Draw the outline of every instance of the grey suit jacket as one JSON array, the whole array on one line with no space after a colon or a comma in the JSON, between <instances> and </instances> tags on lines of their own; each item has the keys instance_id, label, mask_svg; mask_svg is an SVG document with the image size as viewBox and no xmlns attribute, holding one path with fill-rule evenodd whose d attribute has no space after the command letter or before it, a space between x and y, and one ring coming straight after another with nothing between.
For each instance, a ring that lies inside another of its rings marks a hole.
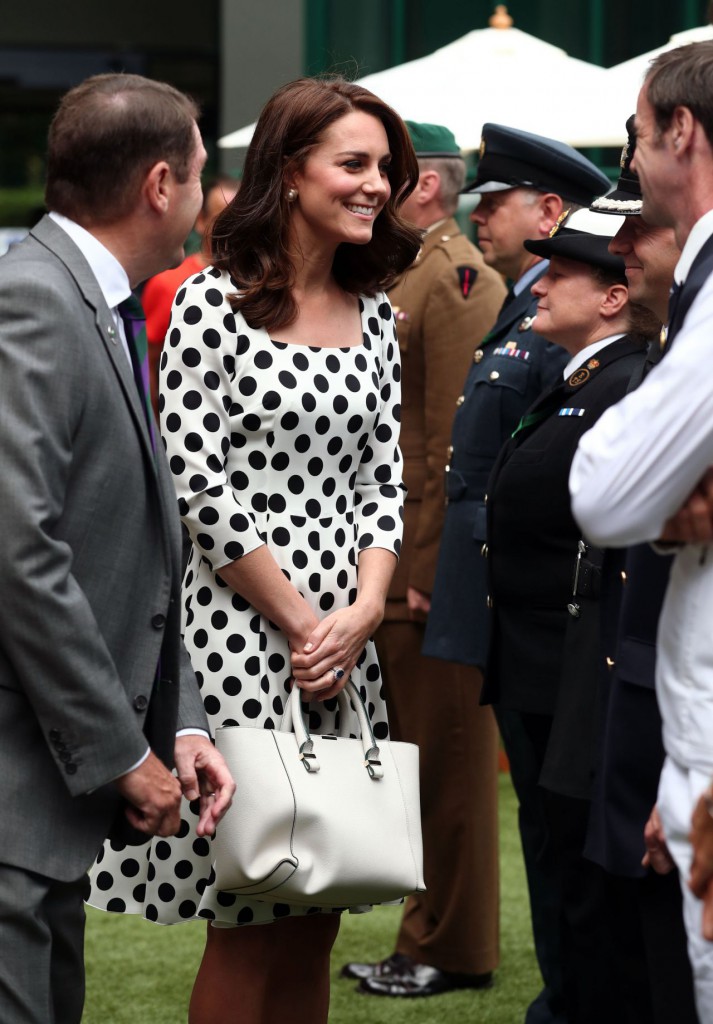
<instances>
[{"instance_id":1,"label":"grey suit jacket","mask_svg":"<svg viewBox=\"0 0 713 1024\"><path fill-rule=\"evenodd\" d=\"M138 761L146 748L145 723L151 715L153 744L170 757L177 726L207 727L198 689L179 635L180 533L175 495L163 452L152 452L142 404L111 315L89 266L67 234L46 217L26 240L0 260L0 710L0 766L4 812L0 861L64 881L79 877L92 861L118 808L118 794L110 781ZM160 682L153 686L160 663Z\"/></svg>"}]
</instances>

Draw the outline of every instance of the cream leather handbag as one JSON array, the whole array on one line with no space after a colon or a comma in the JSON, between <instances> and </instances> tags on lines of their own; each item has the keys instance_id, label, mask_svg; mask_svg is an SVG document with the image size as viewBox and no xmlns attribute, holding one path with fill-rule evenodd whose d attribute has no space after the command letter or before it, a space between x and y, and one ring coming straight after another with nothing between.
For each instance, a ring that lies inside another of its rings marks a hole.
<instances>
[{"instance_id":1,"label":"cream leather handbag","mask_svg":"<svg viewBox=\"0 0 713 1024\"><path fill-rule=\"evenodd\" d=\"M410 743L383 741L377 746L364 705L355 686L350 681L339 696L342 722L348 719L349 697L359 720L361 740L343 735L309 735L300 709L301 690L292 688L280 731L229 726L216 730L216 744L238 785L232 805L219 826L213 845L217 888L267 901L319 907L343 907L391 901L424 888L418 772L418 747Z\"/></svg>"}]
</instances>

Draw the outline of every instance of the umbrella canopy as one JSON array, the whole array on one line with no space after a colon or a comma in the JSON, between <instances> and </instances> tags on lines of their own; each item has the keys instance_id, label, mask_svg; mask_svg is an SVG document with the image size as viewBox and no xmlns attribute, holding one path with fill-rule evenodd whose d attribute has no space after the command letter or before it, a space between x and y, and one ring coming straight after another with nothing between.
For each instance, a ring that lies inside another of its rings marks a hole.
<instances>
[{"instance_id":1,"label":"umbrella canopy","mask_svg":"<svg viewBox=\"0 0 713 1024\"><path fill-rule=\"evenodd\" d=\"M624 120L635 110L637 98L644 76L651 61L661 53L685 44L713 39L713 25L706 25L672 35L666 44L607 69L607 93L613 102L619 103Z\"/></svg>"},{"instance_id":2,"label":"umbrella canopy","mask_svg":"<svg viewBox=\"0 0 713 1024\"><path fill-rule=\"evenodd\" d=\"M565 51L513 27L475 30L427 56L359 79L360 83L395 108L404 119L448 125L464 151L479 148L482 123L489 121L502 123L570 143L575 146L621 145L625 138L624 119L609 116L599 101L607 81L604 68L568 56ZM222 137L218 145L228 148L248 145L254 129L254 124Z\"/></svg>"}]
</instances>

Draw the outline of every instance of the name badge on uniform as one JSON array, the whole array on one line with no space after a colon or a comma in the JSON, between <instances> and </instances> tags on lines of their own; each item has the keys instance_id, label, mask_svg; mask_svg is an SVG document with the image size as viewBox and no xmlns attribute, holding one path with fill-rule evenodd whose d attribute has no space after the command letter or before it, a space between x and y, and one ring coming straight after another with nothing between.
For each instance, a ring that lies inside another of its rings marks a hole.
<instances>
[{"instance_id":1,"label":"name badge on uniform","mask_svg":"<svg viewBox=\"0 0 713 1024\"><path fill-rule=\"evenodd\" d=\"M558 415L568 417L582 417L585 413L585 409L581 408L568 407L564 407L559 410Z\"/></svg>"}]
</instances>

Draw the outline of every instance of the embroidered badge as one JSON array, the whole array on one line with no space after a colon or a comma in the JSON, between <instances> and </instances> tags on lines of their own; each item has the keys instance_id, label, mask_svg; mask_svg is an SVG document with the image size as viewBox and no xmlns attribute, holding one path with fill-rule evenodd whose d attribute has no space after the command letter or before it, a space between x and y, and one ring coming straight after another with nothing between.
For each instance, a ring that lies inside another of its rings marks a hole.
<instances>
[{"instance_id":1,"label":"embroidered badge","mask_svg":"<svg viewBox=\"0 0 713 1024\"><path fill-rule=\"evenodd\" d=\"M568 208L562 212L558 218L555 224L552 228L549 233L550 238L554 237L558 232L562 226L570 212L570 208Z\"/></svg>"},{"instance_id":2,"label":"embroidered badge","mask_svg":"<svg viewBox=\"0 0 713 1024\"><path fill-rule=\"evenodd\" d=\"M530 329L535 319L535 316L527 316L522 320L518 326L518 332L524 332Z\"/></svg>"},{"instance_id":3,"label":"embroidered badge","mask_svg":"<svg viewBox=\"0 0 713 1024\"><path fill-rule=\"evenodd\" d=\"M558 415L568 417L582 417L586 411L583 408L565 407L560 409Z\"/></svg>"},{"instance_id":4,"label":"embroidered badge","mask_svg":"<svg viewBox=\"0 0 713 1024\"><path fill-rule=\"evenodd\" d=\"M518 349L514 342L509 342L507 345L494 349L492 354L495 356L498 355L521 359L527 361L530 357L530 352L527 350Z\"/></svg>"},{"instance_id":5,"label":"embroidered badge","mask_svg":"<svg viewBox=\"0 0 713 1024\"><path fill-rule=\"evenodd\" d=\"M464 299L467 299L475 283L478 271L472 266L465 265L456 267L458 274L461 291Z\"/></svg>"},{"instance_id":6,"label":"embroidered badge","mask_svg":"<svg viewBox=\"0 0 713 1024\"><path fill-rule=\"evenodd\" d=\"M588 369L584 368L581 368L574 372L567 382L569 386L576 387L585 383L590 378L590 373Z\"/></svg>"}]
</instances>

